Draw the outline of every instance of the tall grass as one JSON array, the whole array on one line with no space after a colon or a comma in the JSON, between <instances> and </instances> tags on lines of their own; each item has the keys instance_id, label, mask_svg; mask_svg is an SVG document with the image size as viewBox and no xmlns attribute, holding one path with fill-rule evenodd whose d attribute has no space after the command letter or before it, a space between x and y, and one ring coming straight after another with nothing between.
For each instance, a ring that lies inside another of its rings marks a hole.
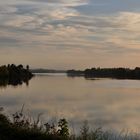
<instances>
[{"instance_id":1,"label":"tall grass","mask_svg":"<svg viewBox=\"0 0 140 140\"><path fill-rule=\"evenodd\" d=\"M117 133L109 131L106 131L101 128L99 128L93 129L89 128L88 122L86 121L82 124L80 129L80 133L76 135L76 134L69 133L69 128L67 120L63 118L64 119L60 119L56 125L52 123L53 124L48 123L48 122L44 124L40 124L40 113L38 116L36 120L30 119L32 118L28 116L23 113L23 111L24 105L21 110L15 113L11 116L10 117L3 113L3 108L0 108L0 140L140 140L140 135L139 133L129 132L123 132Z\"/></svg>"}]
</instances>

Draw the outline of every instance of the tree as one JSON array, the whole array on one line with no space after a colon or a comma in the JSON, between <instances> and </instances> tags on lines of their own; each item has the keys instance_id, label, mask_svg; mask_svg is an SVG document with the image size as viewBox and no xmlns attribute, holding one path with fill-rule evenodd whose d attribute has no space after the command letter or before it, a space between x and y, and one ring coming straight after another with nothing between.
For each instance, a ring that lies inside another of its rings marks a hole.
<instances>
[{"instance_id":1,"label":"tree","mask_svg":"<svg viewBox=\"0 0 140 140\"><path fill-rule=\"evenodd\" d=\"M17 66L19 69L23 69L23 65L21 64Z\"/></svg>"},{"instance_id":2,"label":"tree","mask_svg":"<svg viewBox=\"0 0 140 140\"><path fill-rule=\"evenodd\" d=\"M58 133L58 134L64 138L65 139L67 139L69 135L68 122L67 123L66 119L62 118L64 119L60 119L58 123L58 128L59 126Z\"/></svg>"},{"instance_id":3,"label":"tree","mask_svg":"<svg viewBox=\"0 0 140 140\"><path fill-rule=\"evenodd\" d=\"M29 70L29 65L28 66L27 64L26 69Z\"/></svg>"}]
</instances>

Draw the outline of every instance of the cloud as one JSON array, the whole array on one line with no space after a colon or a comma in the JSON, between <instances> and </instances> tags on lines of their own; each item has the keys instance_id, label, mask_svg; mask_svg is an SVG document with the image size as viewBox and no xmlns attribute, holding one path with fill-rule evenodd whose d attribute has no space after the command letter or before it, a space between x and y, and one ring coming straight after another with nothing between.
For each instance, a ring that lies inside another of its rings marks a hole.
<instances>
[{"instance_id":1,"label":"cloud","mask_svg":"<svg viewBox=\"0 0 140 140\"><path fill-rule=\"evenodd\" d=\"M67 1L63 0L39 0L41 1L37 0L31 0L29 1L36 2L40 3L41 2L49 4L56 4L66 6L75 6L84 5L88 3L88 0L71 0Z\"/></svg>"},{"instance_id":2,"label":"cloud","mask_svg":"<svg viewBox=\"0 0 140 140\"><path fill-rule=\"evenodd\" d=\"M7 44L8 44L9 47L10 45L11 44L15 44L19 42L19 40L15 38L9 37L0 37L0 44L1 46Z\"/></svg>"},{"instance_id":3,"label":"cloud","mask_svg":"<svg viewBox=\"0 0 140 140\"><path fill-rule=\"evenodd\" d=\"M47 52L49 59L53 59L53 65L58 65L61 61L65 66L68 63L75 63L74 66L80 66L83 64L78 64L79 59L82 59L85 63L88 62L87 66L93 61L100 64L105 63L100 61L110 59L109 57L114 56L119 57L127 61L123 58L127 55L135 55L137 56L140 50L139 48L140 26L140 14L136 6L137 2L135 1L132 8L136 11L131 11L129 7L124 9L124 11L120 10L109 12L111 14L97 12L99 11L95 9L97 8L105 10L109 5L114 5L110 7L120 4L120 2L106 1L84 1L80 0L66 1L32 1L23 1L17 2L13 0L12 4L3 3L0 7L0 37L1 39L0 48L5 48L5 51L10 46L14 48L16 47L18 53L21 52L21 48L29 49L30 51L29 57L33 60L35 56L33 52L37 53L37 50L42 50L40 51L42 58L40 61L45 58ZM59 61L51 57L52 53L62 55L64 55ZM91 14L87 14L84 10L88 10L90 6L94 6ZM128 3L122 2L122 6L125 3L128 5L133 4L129 1ZM83 6L83 10L78 8ZM117 62L116 57L113 61ZM62 60L66 60L67 57L67 63ZM103 59L100 58L101 54ZM69 55L65 55L66 52ZM74 62L73 59L77 59ZM34 49L36 51L31 51ZM94 60L95 58L98 62ZM94 14L94 10L96 11ZM14 56L14 50L13 53Z\"/></svg>"}]
</instances>

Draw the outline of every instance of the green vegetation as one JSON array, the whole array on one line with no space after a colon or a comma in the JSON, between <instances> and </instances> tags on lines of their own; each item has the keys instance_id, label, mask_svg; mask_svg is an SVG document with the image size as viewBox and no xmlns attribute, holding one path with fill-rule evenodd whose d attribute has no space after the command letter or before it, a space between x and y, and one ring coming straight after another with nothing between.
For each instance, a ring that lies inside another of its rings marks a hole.
<instances>
[{"instance_id":1,"label":"green vegetation","mask_svg":"<svg viewBox=\"0 0 140 140\"><path fill-rule=\"evenodd\" d=\"M23 108L21 111L17 112L10 117L6 116L2 111L2 108L0 108L0 140L140 140L140 135L135 133L123 133L117 134L112 132L106 131L104 131L100 128L95 129L91 130L90 129L88 125L88 123L86 120L84 123L79 134L75 135L76 134L70 134L69 131L68 122L65 120L67 119L61 119L59 120L57 125L46 123L44 125L40 124L40 114L38 117L36 121L35 120L31 121L31 117L29 117L23 114Z\"/></svg>"},{"instance_id":2,"label":"green vegetation","mask_svg":"<svg viewBox=\"0 0 140 140\"><path fill-rule=\"evenodd\" d=\"M39 125L39 115L38 118L35 122L35 120L31 121L31 118L24 115L22 111L19 112L15 112L17 113L13 114L11 119L9 119L9 117L5 115L1 112L0 115L0 140L67 140L69 136L69 134L67 122L65 119L60 119L58 123L57 130L56 127L54 124L51 124L47 123L43 125Z\"/></svg>"},{"instance_id":3,"label":"green vegetation","mask_svg":"<svg viewBox=\"0 0 140 140\"><path fill-rule=\"evenodd\" d=\"M122 68L97 68L85 69L84 71L76 70L68 70L67 72L68 76L84 76L86 78L109 78L124 79L140 79L140 68L138 67L134 68L136 69Z\"/></svg>"},{"instance_id":4,"label":"green vegetation","mask_svg":"<svg viewBox=\"0 0 140 140\"><path fill-rule=\"evenodd\" d=\"M13 64L10 65L9 63L6 67L6 65L0 66L0 85L2 86L11 85L15 85L22 84L24 82L28 84L28 82L33 76L34 75L30 72L29 68L29 65L27 65L25 69L23 66L22 64L21 66L21 64L17 66Z\"/></svg>"}]
</instances>

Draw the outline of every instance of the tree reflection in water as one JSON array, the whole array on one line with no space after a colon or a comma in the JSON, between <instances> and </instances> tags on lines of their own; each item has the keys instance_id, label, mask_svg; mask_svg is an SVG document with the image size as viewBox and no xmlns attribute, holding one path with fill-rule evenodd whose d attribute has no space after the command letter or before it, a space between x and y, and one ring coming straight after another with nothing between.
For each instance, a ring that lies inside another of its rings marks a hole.
<instances>
[{"instance_id":1,"label":"tree reflection in water","mask_svg":"<svg viewBox=\"0 0 140 140\"><path fill-rule=\"evenodd\" d=\"M29 80L32 78L19 79L21 78L13 78L15 79L11 78L13 79L4 78L0 78L0 88L4 88L8 86L8 85L17 86L21 85L25 83L27 87L29 84Z\"/></svg>"}]
</instances>

